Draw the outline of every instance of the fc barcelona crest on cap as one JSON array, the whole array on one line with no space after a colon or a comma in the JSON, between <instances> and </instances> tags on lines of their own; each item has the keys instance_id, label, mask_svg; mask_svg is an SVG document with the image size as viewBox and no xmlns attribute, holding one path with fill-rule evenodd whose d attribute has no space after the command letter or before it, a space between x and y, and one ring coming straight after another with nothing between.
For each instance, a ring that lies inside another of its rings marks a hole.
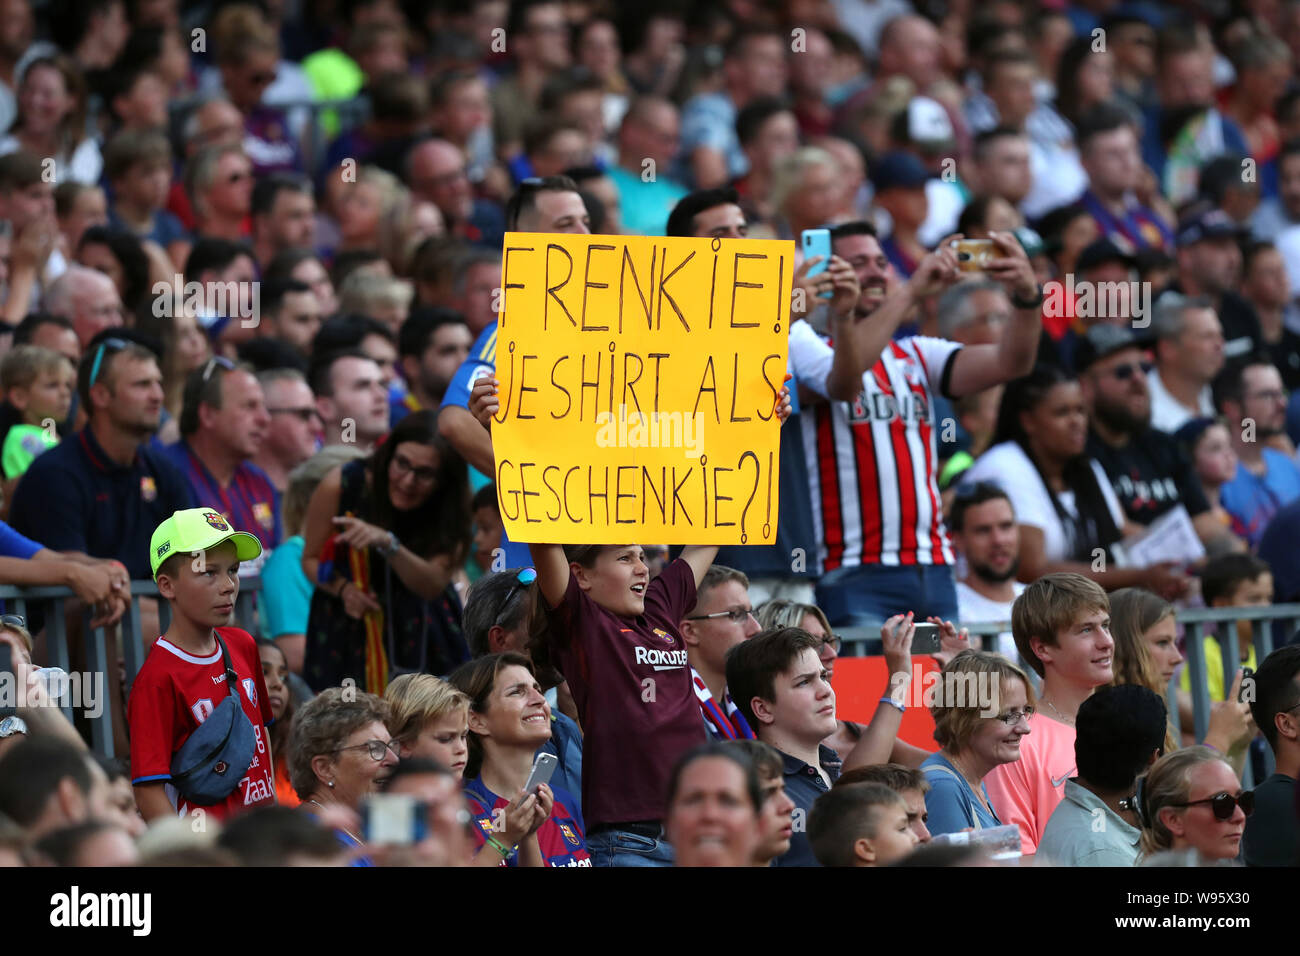
<instances>
[{"instance_id":1,"label":"fc barcelona crest on cap","mask_svg":"<svg viewBox=\"0 0 1300 956\"><path fill-rule=\"evenodd\" d=\"M213 511L209 511L204 514L205 521L215 529L219 531L229 531L230 527L224 518L220 514Z\"/></svg>"}]
</instances>

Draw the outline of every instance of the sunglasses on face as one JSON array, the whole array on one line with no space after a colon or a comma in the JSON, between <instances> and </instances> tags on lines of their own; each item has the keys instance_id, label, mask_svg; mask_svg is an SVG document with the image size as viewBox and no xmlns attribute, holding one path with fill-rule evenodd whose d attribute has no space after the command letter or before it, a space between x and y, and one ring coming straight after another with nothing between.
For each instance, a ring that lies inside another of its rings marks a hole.
<instances>
[{"instance_id":1,"label":"sunglasses on face","mask_svg":"<svg viewBox=\"0 0 1300 956\"><path fill-rule=\"evenodd\" d=\"M1188 807L1205 804L1209 804L1216 819L1223 821L1229 820L1239 805L1245 816L1249 817L1252 813L1254 808L1254 791L1244 791L1236 796L1223 792L1217 794L1211 797L1200 800L1169 804L1174 807Z\"/></svg>"},{"instance_id":2,"label":"sunglasses on face","mask_svg":"<svg viewBox=\"0 0 1300 956\"><path fill-rule=\"evenodd\" d=\"M290 408L268 409L268 414L287 414L295 416L305 423L309 423L318 418L320 413L314 408L306 407L301 408Z\"/></svg>"},{"instance_id":3,"label":"sunglasses on face","mask_svg":"<svg viewBox=\"0 0 1300 956\"><path fill-rule=\"evenodd\" d=\"M1133 377L1138 370L1145 376L1150 373L1154 367L1153 363L1143 361L1139 363L1127 363L1117 366L1109 372L1116 379L1122 381L1126 381Z\"/></svg>"}]
</instances>

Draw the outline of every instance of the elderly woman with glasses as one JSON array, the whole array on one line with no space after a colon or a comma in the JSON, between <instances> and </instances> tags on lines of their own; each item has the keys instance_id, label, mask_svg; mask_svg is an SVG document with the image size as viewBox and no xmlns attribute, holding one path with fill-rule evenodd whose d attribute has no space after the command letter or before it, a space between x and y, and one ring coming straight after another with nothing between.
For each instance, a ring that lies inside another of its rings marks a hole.
<instances>
[{"instance_id":1,"label":"elderly woman with glasses","mask_svg":"<svg viewBox=\"0 0 1300 956\"><path fill-rule=\"evenodd\" d=\"M1153 858L1165 851L1186 851L1197 863L1211 865L1237 858L1247 818L1254 810L1254 791L1244 791L1234 770L1218 753L1204 746L1193 746L1168 754L1156 761L1139 782L1134 801L1142 827L1140 865L1158 862Z\"/></svg>"},{"instance_id":2,"label":"elderly woman with glasses","mask_svg":"<svg viewBox=\"0 0 1300 956\"><path fill-rule=\"evenodd\" d=\"M385 723L390 717L388 703L375 695L335 687L324 691L303 706L293 718L288 765L290 780L301 801L301 809L332 825L341 844L354 851L365 848L359 823L362 802L377 791L395 769L399 758L398 744L391 738ZM352 865L363 866L374 865L362 855Z\"/></svg>"},{"instance_id":3,"label":"elderly woman with glasses","mask_svg":"<svg viewBox=\"0 0 1300 956\"><path fill-rule=\"evenodd\" d=\"M925 692L934 697L930 707L935 723L934 737L942 748L920 764L931 789L926 795L927 827L935 835L1002 826L982 781L996 766L1020 760L1020 741L1030 730L1028 719L1035 711L1035 693L1025 672L998 654L969 650L960 653L941 669L939 681Z\"/></svg>"},{"instance_id":4,"label":"elderly woman with glasses","mask_svg":"<svg viewBox=\"0 0 1300 956\"><path fill-rule=\"evenodd\" d=\"M401 673L445 674L470 656L461 629L461 603L451 583L454 570L463 562L470 540L468 478L464 462L437 432L437 411L427 410L407 415L370 456L330 470L312 495L304 522L303 571L316 588L310 604L303 676L314 689L337 686L349 677L370 693L382 694L390 678Z\"/></svg>"}]
</instances>

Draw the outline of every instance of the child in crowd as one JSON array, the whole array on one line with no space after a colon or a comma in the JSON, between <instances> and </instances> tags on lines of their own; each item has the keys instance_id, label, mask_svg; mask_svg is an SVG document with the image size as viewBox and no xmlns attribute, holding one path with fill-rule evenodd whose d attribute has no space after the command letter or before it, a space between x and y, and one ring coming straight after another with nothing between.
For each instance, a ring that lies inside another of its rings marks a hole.
<instances>
[{"instance_id":1,"label":"child in crowd","mask_svg":"<svg viewBox=\"0 0 1300 956\"><path fill-rule=\"evenodd\" d=\"M403 674L394 678L386 687L384 697L391 709L387 726L390 734L400 747L402 758L433 759L448 769L457 780L462 777L468 758L468 722L469 698L445 680L429 674Z\"/></svg>"},{"instance_id":2,"label":"child in crowd","mask_svg":"<svg viewBox=\"0 0 1300 956\"><path fill-rule=\"evenodd\" d=\"M1043 680L1037 710L1028 720L1029 734L1020 742L1020 759L996 766L984 780L996 817L1004 824L1016 823L1021 829L1022 853L1034 854L1050 816L1063 797L1066 780L1075 775L1075 721L1079 706L1099 687L1113 681L1114 642L1109 632L1110 614L1108 597L1099 585L1078 573L1047 573L1026 588L1012 607L1012 632L1019 653Z\"/></svg>"},{"instance_id":3,"label":"child in crowd","mask_svg":"<svg viewBox=\"0 0 1300 956\"><path fill-rule=\"evenodd\" d=\"M466 571L471 582L477 581L482 575L495 570L503 570L505 566L493 568L494 555L501 547L502 532L504 527L499 508L499 504L494 483L489 483L478 490L472 499L471 506L474 525L473 536L473 561L467 562Z\"/></svg>"},{"instance_id":4,"label":"child in crowd","mask_svg":"<svg viewBox=\"0 0 1300 956\"><path fill-rule=\"evenodd\" d=\"M1268 564L1254 555L1243 553L1231 553L1214 558L1207 562L1201 577L1201 591L1207 607L1266 607L1273 603L1273 577ZM1225 701L1224 662L1219 641L1212 634L1202 637L1208 687L1211 701ZM1235 641L1240 666L1254 670L1257 666L1252 623L1248 620L1237 620L1234 631L1229 629L1229 647ZM1180 697L1191 690L1189 667L1184 666L1180 678ZM1183 727L1189 727L1191 723L1184 722ZM1190 707L1190 698L1185 703Z\"/></svg>"},{"instance_id":5,"label":"child in crowd","mask_svg":"<svg viewBox=\"0 0 1300 956\"><path fill-rule=\"evenodd\" d=\"M124 229L142 240L152 240L164 249L173 263L180 265L186 261L192 244L188 234L177 217L165 209L171 186L171 148L162 132L148 130L124 129L108 140L104 154L105 176L112 189L113 199L109 212L109 224Z\"/></svg>"},{"instance_id":6,"label":"child in crowd","mask_svg":"<svg viewBox=\"0 0 1300 956\"><path fill-rule=\"evenodd\" d=\"M919 839L909 823L907 803L901 795L882 783L859 783L834 787L816 799L808 823L808 839L819 863L828 867L864 867L887 866L909 855L916 847Z\"/></svg>"},{"instance_id":7,"label":"child in crowd","mask_svg":"<svg viewBox=\"0 0 1300 956\"><path fill-rule=\"evenodd\" d=\"M291 783L286 762L292 718L295 709L292 693L289 686L289 667L285 653L277 643L263 638L258 638L257 645L262 667L262 672L274 722L270 732L272 751L275 756L273 766L277 803L291 807L299 805L301 801Z\"/></svg>"},{"instance_id":8,"label":"child in crowd","mask_svg":"<svg viewBox=\"0 0 1300 956\"><path fill-rule=\"evenodd\" d=\"M21 345L10 350L0 361L0 386L6 399L21 417L21 423L13 425L5 435L0 456L5 479L12 480L24 474L35 458L59 442L56 426L68 417L75 380L75 371L68 359L53 350L33 345Z\"/></svg>"},{"instance_id":9,"label":"child in crowd","mask_svg":"<svg viewBox=\"0 0 1300 956\"><path fill-rule=\"evenodd\" d=\"M274 757L267 729L275 719L256 643L246 631L228 626L239 590L239 562L256 559L263 549L255 535L235 531L219 513L206 507L178 511L159 525L150 540L150 564L161 596L170 604L170 627L151 647L133 685L128 704L132 781L141 814L149 821L200 809L220 820L250 807L275 803ZM240 686L235 691L253 730L257 745L249 767L229 771L239 782L220 803L197 808L172 782L172 757L229 694L226 655Z\"/></svg>"}]
</instances>

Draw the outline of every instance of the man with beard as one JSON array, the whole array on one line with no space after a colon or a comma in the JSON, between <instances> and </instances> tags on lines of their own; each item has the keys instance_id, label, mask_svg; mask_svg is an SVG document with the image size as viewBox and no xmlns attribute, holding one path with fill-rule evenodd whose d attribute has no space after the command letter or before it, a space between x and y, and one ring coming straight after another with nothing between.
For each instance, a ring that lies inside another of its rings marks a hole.
<instances>
[{"instance_id":1,"label":"man with beard","mask_svg":"<svg viewBox=\"0 0 1300 956\"><path fill-rule=\"evenodd\" d=\"M1012 603L1027 586L1016 580L1019 564L1019 535L1013 506L1005 491L990 482L979 482L972 485L959 487L952 505L948 522L955 550L966 558L967 575L956 582L959 618L960 623L1010 621ZM1018 657L1012 634L1009 630L998 635L993 649L1014 661Z\"/></svg>"},{"instance_id":2,"label":"man with beard","mask_svg":"<svg viewBox=\"0 0 1300 956\"><path fill-rule=\"evenodd\" d=\"M1149 367L1130 328L1102 324L1091 327L1081 339L1076 354L1076 365L1089 419L1089 436L1085 451L1102 465L1129 522L1144 526L1179 505L1185 506L1199 537L1206 545L1228 536L1210 508L1192 466L1174 438L1150 427L1151 400L1146 375ZM1231 550L1240 549L1240 541L1223 543ZM1170 585L1182 579L1170 573Z\"/></svg>"},{"instance_id":3,"label":"man with beard","mask_svg":"<svg viewBox=\"0 0 1300 956\"><path fill-rule=\"evenodd\" d=\"M1239 365L1230 366L1216 383L1215 394L1217 408L1227 421L1230 440L1239 461L1233 478L1221 487L1220 502L1232 518L1232 531L1254 548L1259 542L1267 525L1278 510L1300 497L1300 470L1289 456L1271 445L1274 440L1288 441L1283 436L1288 398L1280 374L1267 355L1256 355Z\"/></svg>"},{"instance_id":4,"label":"man with beard","mask_svg":"<svg viewBox=\"0 0 1300 956\"><path fill-rule=\"evenodd\" d=\"M391 424L395 424L408 413L426 408L438 408L454 375L468 357L473 338L462 314L451 309L436 306L415 308L401 327L398 338L401 371L408 388L399 401L390 401Z\"/></svg>"}]
</instances>

